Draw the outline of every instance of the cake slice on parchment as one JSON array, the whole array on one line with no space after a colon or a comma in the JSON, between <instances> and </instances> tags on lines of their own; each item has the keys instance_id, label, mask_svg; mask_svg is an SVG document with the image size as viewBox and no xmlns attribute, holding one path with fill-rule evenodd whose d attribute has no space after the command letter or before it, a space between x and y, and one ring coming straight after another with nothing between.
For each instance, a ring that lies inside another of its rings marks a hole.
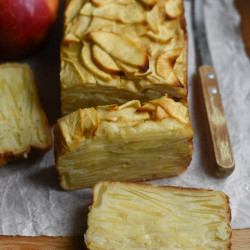
<instances>
[{"instance_id":1,"label":"cake slice on parchment","mask_svg":"<svg viewBox=\"0 0 250 250\"><path fill-rule=\"evenodd\" d=\"M0 166L5 165L10 160L21 158L27 158L29 152L31 151L43 152L49 150L52 145L52 138L46 115L41 106L37 92L33 73L28 64L8 63L0 65Z\"/></svg>"},{"instance_id":2,"label":"cake slice on parchment","mask_svg":"<svg viewBox=\"0 0 250 250\"><path fill-rule=\"evenodd\" d=\"M114 249L126 250L129 249L162 249L166 250L181 249L231 249L231 226L230 228L231 215L228 196L222 192L199 189L162 186L154 186L146 184L132 183L106 182L101 182L93 187L93 201L88 215L87 226L87 230L85 234L85 242L88 250L101 249L109 250Z\"/></svg>"},{"instance_id":3,"label":"cake slice on parchment","mask_svg":"<svg viewBox=\"0 0 250 250\"><path fill-rule=\"evenodd\" d=\"M102 180L129 181L139 181L176 176L180 174L187 169L192 157L193 148L192 144L193 132L191 125L187 106L183 102L178 102L167 96L150 101L143 105L137 100L128 102L120 106L116 105L100 106L96 108L80 109L70 114L59 119L54 127L55 143L55 155L56 167L59 171L62 187L67 190L87 188L92 186Z\"/></svg>"}]
</instances>

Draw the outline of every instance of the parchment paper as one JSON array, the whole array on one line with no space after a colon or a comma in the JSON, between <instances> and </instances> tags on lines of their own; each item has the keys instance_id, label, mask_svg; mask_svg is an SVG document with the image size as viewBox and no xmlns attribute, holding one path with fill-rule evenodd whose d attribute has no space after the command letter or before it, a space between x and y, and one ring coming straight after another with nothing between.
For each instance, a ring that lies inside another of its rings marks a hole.
<instances>
[{"instance_id":1,"label":"parchment paper","mask_svg":"<svg viewBox=\"0 0 250 250\"><path fill-rule=\"evenodd\" d=\"M149 182L156 185L168 185L204 188L224 191L230 198L232 214L232 228L245 228L250 227L250 114L249 110L250 102L250 64L245 52L240 32L240 17L233 4L233 0L207 0L205 10L207 27L210 47L214 64L217 74L233 150L236 166L235 172L226 179L216 179L210 175L209 166L209 158L207 150L204 125L198 100L197 87L194 78L196 70L195 50L191 22L191 1L185 1L185 9L189 38L189 66L188 70L189 84L189 98L191 118L195 134L194 141L194 153L192 163L186 172L178 177ZM40 235L61 236L79 235L84 233L88 207L91 202L91 189L70 192L62 191L59 185L58 176L54 166L53 149L41 157L31 157L27 160L11 163L0 169L0 198L1 202L0 217L0 234L11 235L25 235L36 236ZM62 17L64 2L61 0L60 16L51 37L40 52L25 60L30 63L35 72L37 83L42 104L48 116L51 126L55 123L56 119L60 117L59 88L59 46L61 37Z\"/></svg>"}]
</instances>

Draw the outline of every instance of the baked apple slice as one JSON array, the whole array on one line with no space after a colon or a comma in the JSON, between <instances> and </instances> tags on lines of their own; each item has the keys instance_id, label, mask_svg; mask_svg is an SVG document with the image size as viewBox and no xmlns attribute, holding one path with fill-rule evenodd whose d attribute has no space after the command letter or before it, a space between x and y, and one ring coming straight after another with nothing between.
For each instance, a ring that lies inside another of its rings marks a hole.
<instances>
[{"instance_id":1,"label":"baked apple slice","mask_svg":"<svg viewBox=\"0 0 250 250\"><path fill-rule=\"evenodd\" d=\"M168 19L174 19L181 15L183 13L183 9L182 0L168 0L165 5L165 9L166 13Z\"/></svg>"},{"instance_id":2,"label":"baked apple slice","mask_svg":"<svg viewBox=\"0 0 250 250\"><path fill-rule=\"evenodd\" d=\"M101 69L108 73L115 75L123 75L124 73L122 71L116 64L109 54L108 54L102 49L98 46L97 45L93 45L92 50L92 56L94 61L98 66Z\"/></svg>"},{"instance_id":3,"label":"baked apple slice","mask_svg":"<svg viewBox=\"0 0 250 250\"><path fill-rule=\"evenodd\" d=\"M125 24L144 23L146 20L146 16L142 6L139 3L135 1L123 3L123 4L118 2L108 1L95 1L94 6L92 3L88 2L84 5L80 12L81 15L98 17L110 20L114 20Z\"/></svg>"},{"instance_id":4,"label":"baked apple slice","mask_svg":"<svg viewBox=\"0 0 250 250\"><path fill-rule=\"evenodd\" d=\"M155 42L163 43L167 43L173 38L174 34L173 35L173 30L169 29L165 26L163 25L159 25L158 30L158 32L156 33L152 31L148 31L145 35L151 38L151 39L157 41Z\"/></svg>"},{"instance_id":5,"label":"baked apple slice","mask_svg":"<svg viewBox=\"0 0 250 250\"><path fill-rule=\"evenodd\" d=\"M156 33L160 32L159 31L160 22L159 11L158 6L154 6L151 11L148 11L146 15L147 17L147 23L150 29L151 30Z\"/></svg>"},{"instance_id":6,"label":"baked apple slice","mask_svg":"<svg viewBox=\"0 0 250 250\"><path fill-rule=\"evenodd\" d=\"M119 60L125 63L136 67L137 68L141 69L142 71L146 72L149 66L149 60L147 55L144 49L140 46L131 40L127 37L123 35L115 33L103 31L93 31L88 34L89 38L96 44L98 45L108 53L114 58Z\"/></svg>"},{"instance_id":7,"label":"baked apple slice","mask_svg":"<svg viewBox=\"0 0 250 250\"><path fill-rule=\"evenodd\" d=\"M143 8L139 3L135 2L132 4L126 4L112 3L105 5L102 6L98 8L94 8L93 12L93 16L101 17L102 18L109 19L121 22L125 24L142 23L146 21L145 13L143 10Z\"/></svg>"},{"instance_id":8,"label":"baked apple slice","mask_svg":"<svg viewBox=\"0 0 250 250\"><path fill-rule=\"evenodd\" d=\"M91 0L92 3L98 7L108 4L112 3L113 2L115 1L113 0Z\"/></svg>"},{"instance_id":9,"label":"baked apple slice","mask_svg":"<svg viewBox=\"0 0 250 250\"><path fill-rule=\"evenodd\" d=\"M160 103L159 100L159 99L149 101L149 104L160 105L157 107L160 107L164 110L158 109L156 109L156 115L157 117L157 111L160 112L162 112L158 114L160 117L164 112L165 111L169 116L178 120L182 123L188 123L190 119L189 116L188 110L187 110L186 106L179 102L175 102L173 99L169 98L163 98L162 98ZM165 119L165 116L164 117ZM163 120L163 117L162 118Z\"/></svg>"},{"instance_id":10,"label":"baked apple slice","mask_svg":"<svg viewBox=\"0 0 250 250\"><path fill-rule=\"evenodd\" d=\"M142 72L140 69L133 66L129 65L126 64L121 62L122 61L117 60L116 62L117 64L128 77L131 78L135 79L146 76L152 73L151 71L147 70L146 72Z\"/></svg>"},{"instance_id":11,"label":"baked apple slice","mask_svg":"<svg viewBox=\"0 0 250 250\"><path fill-rule=\"evenodd\" d=\"M140 0L141 3L145 6L150 9L154 7L157 3L157 0Z\"/></svg>"},{"instance_id":12,"label":"baked apple slice","mask_svg":"<svg viewBox=\"0 0 250 250\"><path fill-rule=\"evenodd\" d=\"M178 48L176 49L170 50L160 55L157 60L156 65L156 73L164 79L168 79L171 83L179 83L179 81L175 74L174 73L173 68L176 60L180 54L182 50L182 48Z\"/></svg>"},{"instance_id":13,"label":"baked apple slice","mask_svg":"<svg viewBox=\"0 0 250 250\"><path fill-rule=\"evenodd\" d=\"M112 79L110 75L99 69L92 60L91 49L90 45L86 43L84 43L84 45L81 51L81 57L83 65L94 75L106 81L108 81Z\"/></svg>"},{"instance_id":14,"label":"baked apple slice","mask_svg":"<svg viewBox=\"0 0 250 250\"><path fill-rule=\"evenodd\" d=\"M88 3L85 3L83 7L81 8L80 13L81 15L86 16L92 16L94 8L95 8L90 2L86 2Z\"/></svg>"}]
</instances>

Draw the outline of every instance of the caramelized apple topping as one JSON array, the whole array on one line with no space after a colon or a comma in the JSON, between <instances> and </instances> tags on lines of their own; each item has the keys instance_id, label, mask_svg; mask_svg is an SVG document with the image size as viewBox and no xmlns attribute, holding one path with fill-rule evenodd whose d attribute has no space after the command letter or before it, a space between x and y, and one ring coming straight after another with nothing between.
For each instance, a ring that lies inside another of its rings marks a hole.
<instances>
[{"instance_id":1,"label":"caramelized apple topping","mask_svg":"<svg viewBox=\"0 0 250 250\"><path fill-rule=\"evenodd\" d=\"M169 43L175 35L174 30L177 27L172 28L162 17L168 15L177 18L183 10L180 1L166 0L157 4L157 0L131 0L127 1L121 0L94 0L88 1L72 0L66 10L65 19L67 23L63 42L62 51L66 49L67 45L71 43L79 43L81 40L84 44L81 54L81 62L93 75L106 81L110 81L113 75L123 76L125 75L134 79L151 74L149 67L150 58L152 57L147 50L147 46L143 44L142 36L146 36L156 43ZM168 74L171 70L161 70L165 67L169 68L175 66L167 64L164 58L160 57L156 66L156 70L161 77L165 78L169 81L171 80L175 85L176 79ZM81 7L78 11L75 5ZM181 22L178 27L181 28Z\"/></svg>"},{"instance_id":2,"label":"caramelized apple topping","mask_svg":"<svg viewBox=\"0 0 250 250\"><path fill-rule=\"evenodd\" d=\"M74 111L81 107L89 107L102 104L117 103L121 104L132 99L138 99L144 102L151 99L157 99L166 93L179 98L187 98L187 56L186 31L183 19L183 2L178 0L70 0L65 12L64 33L61 49L61 68L62 110L64 114ZM124 96L111 94L122 90ZM95 105L95 98L99 100ZM110 101L103 102L106 98ZM70 101L73 97L74 102Z\"/></svg>"}]
</instances>

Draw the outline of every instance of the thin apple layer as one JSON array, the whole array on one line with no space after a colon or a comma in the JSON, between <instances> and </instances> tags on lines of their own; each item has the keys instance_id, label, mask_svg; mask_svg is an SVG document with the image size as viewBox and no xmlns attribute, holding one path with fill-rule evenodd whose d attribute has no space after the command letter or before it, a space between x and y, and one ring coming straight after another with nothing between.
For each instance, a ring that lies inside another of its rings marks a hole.
<instances>
[{"instance_id":1,"label":"thin apple layer","mask_svg":"<svg viewBox=\"0 0 250 250\"><path fill-rule=\"evenodd\" d=\"M162 88L157 98L161 97L163 92L179 98L187 98L187 46L185 22L183 15L183 1L169 0L148 1L136 0L124 1L120 0L104 1L97 1L70 0L65 12L64 33L61 49L61 89L62 113L67 114L80 108L92 107L83 99L79 102L69 101L65 96L78 87L79 95L88 95L88 89L98 92L105 87L111 96L116 96L117 89L122 97L127 90L133 95L138 95L134 98L142 101L142 93L146 90L150 89L154 90L156 86ZM112 103L104 98L100 99L98 95L93 97L93 103L104 105ZM128 97L119 99L117 104L122 104L133 99ZM73 106L65 111L64 106ZM146 96L146 101L150 100L152 96Z\"/></svg>"},{"instance_id":2,"label":"thin apple layer","mask_svg":"<svg viewBox=\"0 0 250 250\"><path fill-rule=\"evenodd\" d=\"M123 183L115 182L101 182L93 187L93 200L88 217L88 226L85 236L85 242L88 250L101 249L165 249L231 249L231 228L230 226L231 216L229 204L229 197L222 192L199 189L183 188L163 186L155 186L144 184Z\"/></svg>"},{"instance_id":3,"label":"thin apple layer","mask_svg":"<svg viewBox=\"0 0 250 250\"><path fill-rule=\"evenodd\" d=\"M185 171L191 160L193 150L192 145L193 131L190 122L188 110L185 105L166 96L162 98L150 101L142 106L138 100L128 102L120 106L116 105L100 106L96 108L80 109L58 120L54 128L55 140L55 153L56 165L61 177L61 186L67 190L87 188L92 186L101 180L134 181L140 181L175 176Z\"/></svg>"},{"instance_id":4,"label":"thin apple layer","mask_svg":"<svg viewBox=\"0 0 250 250\"><path fill-rule=\"evenodd\" d=\"M99 86L99 88L95 88L95 86L79 86L71 89L61 90L62 96L61 95L62 105L62 109L65 115L75 111L75 106L80 107L84 102L87 107L93 107L103 105L103 103L107 104L116 103L120 104L121 103L125 103L129 100L134 100L139 99L142 103L155 99L159 98L165 95L165 90L167 89L170 94L175 92L176 87L172 86L168 86L168 88L162 89L160 84L159 86L155 85L154 88L146 88L141 91L137 90L142 88L138 85L134 87L133 82L129 81L124 81L124 87L123 92L114 87ZM133 85L133 87L130 86Z\"/></svg>"},{"instance_id":5,"label":"thin apple layer","mask_svg":"<svg viewBox=\"0 0 250 250\"><path fill-rule=\"evenodd\" d=\"M37 93L33 73L27 64L9 63L0 65L0 166L5 164L10 160L17 158L27 157L31 149L35 149L39 151L44 151L49 150L52 144L52 140L47 118L41 107Z\"/></svg>"}]
</instances>

